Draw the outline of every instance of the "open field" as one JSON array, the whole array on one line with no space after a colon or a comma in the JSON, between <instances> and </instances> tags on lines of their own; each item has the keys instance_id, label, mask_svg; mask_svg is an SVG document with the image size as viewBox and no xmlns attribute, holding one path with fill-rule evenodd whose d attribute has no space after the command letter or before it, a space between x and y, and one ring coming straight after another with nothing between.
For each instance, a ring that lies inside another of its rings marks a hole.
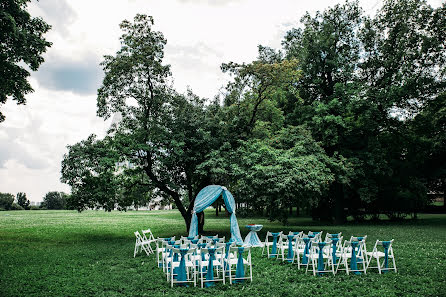
<instances>
[{"instance_id":1,"label":"open field","mask_svg":"<svg viewBox=\"0 0 446 297\"><path fill-rule=\"evenodd\" d=\"M263 239L266 231L292 230L342 232L345 237L368 234L369 250L376 239L388 240L394 238L394 246L399 272L380 275L372 270L366 275L347 275L343 273L333 276L315 277L293 266L262 257L259 248L253 254L253 282L240 285L219 285L210 289L192 288L170 288L161 270L156 267L155 258L142 255L133 258L134 238L133 231L151 228L155 236L185 235L184 223L177 210L169 211L138 211L105 213L101 211L87 211L80 214L74 211L26 211L0 212L0 296L194 296L415 296L446 296L446 215L421 215L418 221L367 223L351 223L340 226L321 225L306 218L292 218L288 226L269 222L264 219L238 219L243 238L248 232L243 226L249 223L257 223L265 225L259 236ZM216 217L210 210L206 215L205 231L210 234L229 235L229 219L225 216Z\"/></svg>"}]
</instances>

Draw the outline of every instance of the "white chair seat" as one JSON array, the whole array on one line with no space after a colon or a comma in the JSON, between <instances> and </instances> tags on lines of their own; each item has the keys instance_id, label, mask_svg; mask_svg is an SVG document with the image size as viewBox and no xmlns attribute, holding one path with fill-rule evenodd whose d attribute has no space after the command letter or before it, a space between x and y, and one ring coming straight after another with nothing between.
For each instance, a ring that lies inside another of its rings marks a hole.
<instances>
[{"instance_id":1,"label":"white chair seat","mask_svg":"<svg viewBox=\"0 0 446 297\"><path fill-rule=\"evenodd\" d=\"M366 254L369 256L371 256L375 258L381 257L385 257L385 253L383 252L377 251L379 252L367 252ZM393 258L393 256L389 254L388 257L389 258Z\"/></svg>"},{"instance_id":2,"label":"white chair seat","mask_svg":"<svg viewBox=\"0 0 446 297\"><path fill-rule=\"evenodd\" d=\"M194 263L191 261L185 261L186 267L190 267L194 266ZM172 262L172 267L175 268L179 267L180 266L180 262Z\"/></svg>"},{"instance_id":3,"label":"white chair seat","mask_svg":"<svg viewBox=\"0 0 446 297\"><path fill-rule=\"evenodd\" d=\"M219 267L221 266L221 262L218 260L213 260L213 266L215 267ZM209 261L203 261L201 262L203 267L207 267L209 265Z\"/></svg>"},{"instance_id":4,"label":"white chair seat","mask_svg":"<svg viewBox=\"0 0 446 297\"><path fill-rule=\"evenodd\" d=\"M228 263L230 264L228 265L237 265L238 260L236 259L230 259ZM249 262L245 259L243 259L244 266L245 264L249 264Z\"/></svg>"}]
</instances>

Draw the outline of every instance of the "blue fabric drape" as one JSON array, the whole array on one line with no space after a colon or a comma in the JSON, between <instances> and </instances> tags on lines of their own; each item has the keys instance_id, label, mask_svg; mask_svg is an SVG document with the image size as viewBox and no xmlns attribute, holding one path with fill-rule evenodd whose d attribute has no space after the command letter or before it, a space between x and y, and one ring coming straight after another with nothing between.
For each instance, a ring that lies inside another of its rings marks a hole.
<instances>
[{"instance_id":1,"label":"blue fabric drape","mask_svg":"<svg viewBox=\"0 0 446 297\"><path fill-rule=\"evenodd\" d=\"M323 273L321 272L325 269L324 268L323 249L326 244L325 242L319 242L318 245L319 250L318 255L318 275L322 275Z\"/></svg>"},{"instance_id":2,"label":"blue fabric drape","mask_svg":"<svg viewBox=\"0 0 446 297\"><path fill-rule=\"evenodd\" d=\"M229 250L232 243L230 240L229 242L225 243L225 264L226 262L225 267L226 275L229 275L229 268L230 270L229 263Z\"/></svg>"},{"instance_id":3,"label":"blue fabric drape","mask_svg":"<svg viewBox=\"0 0 446 297\"><path fill-rule=\"evenodd\" d=\"M211 185L202 189L198 194L195 199L193 212L190 227L189 236L194 236L198 235L198 218L196 214L202 212L206 208L212 204L221 194L224 200L227 211L231 214L230 221L231 238L238 244L243 244L243 241L241 237L240 231L235 213L235 203L234 198L230 192L224 187L217 185Z\"/></svg>"},{"instance_id":4,"label":"blue fabric drape","mask_svg":"<svg viewBox=\"0 0 446 297\"><path fill-rule=\"evenodd\" d=\"M206 280L209 281L214 280L214 275L213 277L214 271L213 266L213 262L215 259L215 248L208 248L209 255L207 271L206 276ZM205 285L205 287L210 287L215 285L215 283L213 282L206 282Z\"/></svg>"},{"instance_id":5,"label":"blue fabric drape","mask_svg":"<svg viewBox=\"0 0 446 297\"><path fill-rule=\"evenodd\" d=\"M364 237L359 236L358 238L357 236L357 239L360 245L361 243L362 245L362 242L364 238ZM360 257L358 260L357 258L357 263L362 263L363 261ZM358 254L358 256L361 256L361 249L359 249Z\"/></svg>"},{"instance_id":6,"label":"blue fabric drape","mask_svg":"<svg viewBox=\"0 0 446 297\"><path fill-rule=\"evenodd\" d=\"M293 244L294 235L287 235L288 241L288 246L287 261L291 263L292 262L293 262L294 253L293 248Z\"/></svg>"},{"instance_id":7,"label":"blue fabric drape","mask_svg":"<svg viewBox=\"0 0 446 297\"><path fill-rule=\"evenodd\" d=\"M180 263L178 269L178 274L177 279L179 282L183 282L187 281L186 264L185 258L188 251L188 249L180 249L180 258L181 256ZM186 286L186 284L182 283L179 284L179 286Z\"/></svg>"},{"instance_id":8,"label":"blue fabric drape","mask_svg":"<svg viewBox=\"0 0 446 297\"><path fill-rule=\"evenodd\" d=\"M307 255L309 252L309 248L310 238L308 237L304 237L303 240L305 244L303 255L302 262L302 264L308 264L308 259Z\"/></svg>"},{"instance_id":9,"label":"blue fabric drape","mask_svg":"<svg viewBox=\"0 0 446 297\"><path fill-rule=\"evenodd\" d=\"M235 277L238 278L243 278L245 275L244 267L243 258L244 247L238 247L238 252L237 250L238 256L238 257L236 269L236 273ZM237 279L232 282L236 283L240 283L244 282L244 279Z\"/></svg>"},{"instance_id":10,"label":"blue fabric drape","mask_svg":"<svg viewBox=\"0 0 446 297\"><path fill-rule=\"evenodd\" d=\"M356 249L358 246L359 242L357 241L352 241L351 244L352 250L350 266L351 270L357 270L357 262ZM354 274L358 274L359 276L360 272L358 271L354 271Z\"/></svg>"},{"instance_id":11,"label":"blue fabric drape","mask_svg":"<svg viewBox=\"0 0 446 297\"><path fill-rule=\"evenodd\" d=\"M384 249L384 255L385 253L384 260L384 269L382 269L383 274L388 272L388 255L389 249L391 242L389 241L384 241L383 240L382 245Z\"/></svg>"},{"instance_id":12,"label":"blue fabric drape","mask_svg":"<svg viewBox=\"0 0 446 297\"><path fill-rule=\"evenodd\" d=\"M337 264L337 258L336 253L337 247L337 243L339 240L340 239L336 237L332 239L332 259L334 264Z\"/></svg>"},{"instance_id":13,"label":"blue fabric drape","mask_svg":"<svg viewBox=\"0 0 446 297\"><path fill-rule=\"evenodd\" d=\"M173 256L173 262L177 262L181 261L179 259L179 255L178 253L174 253ZM178 268L180 267L175 267L173 270L175 280L177 278L178 272ZM173 247L179 249L180 247L180 245L173 245Z\"/></svg>"},{"instance_id":14,"label":"blue fabric drape","mask_svg":"<svg viewBox=\"0 0 446 297\"><path fill-rule=\"evenodd\" d=\"M338 235L340 234L328 234L332 237L330 238L338 238Z\"/></svg>"},{"instance_id":15,"label":"blue fabric drape","mask_svg":"<svg viewBox=\"0 0 446 297\"><path fill-rule=\"evenodd\" d=\"M270 258L274 258L277 257L277 242L278 236L281 234L279 233L271 233L273 237L272 251L271 252Z\"/></svg>"}]
</instances>

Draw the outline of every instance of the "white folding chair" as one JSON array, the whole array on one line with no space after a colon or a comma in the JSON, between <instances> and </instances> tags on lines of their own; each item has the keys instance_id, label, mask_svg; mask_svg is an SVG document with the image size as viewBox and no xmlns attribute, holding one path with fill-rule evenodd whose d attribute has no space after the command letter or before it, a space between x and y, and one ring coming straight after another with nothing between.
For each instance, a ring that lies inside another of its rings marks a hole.
<instances>
[{"instance_id":1,"label":"white folding chair","mask_svg":"<svg viewBox=\"0 0 446 297\"><path fill-rule=\"evenodd\" d=\"M314 276L317 272L320 276L324 273L331 272L335 276L335 266L329 253L330 249L330 242L319 242L313 241L310 246L309 253L309 262L306 268L306 272L308 272L310 264L312 267L313 274Z\"/></svg>"},{"instance_id":2,"label":"white folding chair","mask_svg":"<svg viewBox=\"0 0 446 297\"><path fill-rule=\"evenodd\" d=\"M155 242L156 246L157 262L158 267L162 267L164 271L164 259L166 252L166 245L168 241L174 241L175 239L175 235L174 237L166 238L157 238Z\"/></svg>"},{"instance_id":3,"label":"white folding chair","mask_svg":"<svg viewBox=\"0 0 446 297\"><path fill-rule=\"evenodd\" d=\"M367 235L363 235L365 236L352 236L350 237L350 241L358 241L361 246L362 246L361 253L364 252L364 257L362 257L361 257L359 261L362 261L362 258L365 260L367 264L368 260L367 249L366 243L367 239Z\"/></svg>"},{"instance_id":4,"label":"white folding chair","mask_svg":"<svg viewBox=\"0 0 446 297\"><path fill-rule=\"evenodd\" d=\"M153 254L154 252L152 248L152 243L156 242L156 240L150 229L146 229L148 230L142 230L142 236L144 240L145 241L149 242L149 248L151 253Z\"/></svg>"},{"instance_id":5,"label":"white folding chair","mask_svg":"<svg viewBox=\"0 0 446 297\"><path fill-rule=\"evenodd\" d=\"M337 267L338 262L340 261L340 257L343 245L342 243L343 237L344 236L341 236L337 237L331 237L331 239L327 239L325 242L329 243L331 249L327 249L323 251L327 253L327 256L331 257L331 262Z\"/></svg>"},{"instance_id":6,"label":"white folding chair","mask_svg":"<svg viewBox=\"0 0 446 297\"><path fill-rule=\"evenodd\" d=\"M392 245L394 240L393 238L391 241L381 241L377 240L373 248L372 252L367 252L368 257L367 268L377 268L379 273L384 273L390 270L397 272L395 258ZM376 266L369 266L373 258L377 261ZM390 267L388 266L389 260L392 260L393 265ZM384 251L379 250L382 248ZM382 258L382 264L380 261Z\"/></svg>"},{"instance_id":7,"label":"white folding chair","mask_svg":"<svg viewBox=\"0 0 446 297\"><path fill-rule=\"evenodd\" d=\"M299 235L290 234L286 235L281 234L281 238L280 251L282 261L287 261L291 263L294 263L296 242Z\"/></svg>"},{"instance_id":8,"label":"white folding chair","mask_svg":"<svg viewBox=\"0 0 446 297\"><path fill-rule=\"evenodd\" d=\"M279 257L280 253L280 251L279 247L281 243L280 241L281 239L282 231L277 233L273 233L269 231L268 231L265 238L264 245L262 249L262 257L266 248L267 256L268 258ZM276 250L274 252L274 245L276 246ZM270 250L271 247L271 252Z\"/></svg>"},{"instance_id":9,"label":"white folding chair","mask_svg":"<svg viewBox=\"0 0 446 297\"><path fill-rule=\"evenodd\" d=\"M199 259L198 274L201 282L201 286L203 289L204 285L209 286L216 282L221 281L225 284L225 270L224 256L224 247L219 247L215 248L201 248L201 256Z\"/></svg>"},{"instance_id":10,"label":"white folding chair","mask_svg":"<svg viewBox=\"0 0 446 297\"><path fill-rule=\"evenodd\" d=\"M140 235L139 231L135 231L134 234L136 238L134 252L134 257L135 257L137 253L143 251L148 255L149 255L153 252L150 247L150 243L149 241L145 241L141 235Z\"/></svg>"},{"instance_id":11,"label":"white folding chair","mask_svg":"<svg viewBox=\"0 0 446 297\"><path fill-rule=\"evenodd\" d=\"M192 255L194 254L195 250L194 248L180 248L168 247L172 252L172 258L171 256L168 264L169 270L168 274L172 288L174 284L185 285L188 283L193 283L196 287L196 267L192 259ZM185 270L185 274L182 273L182 268L186 269ZM179 261L175 261L174 258L179 258ZM184 261L184 267L182 265Z\"/></svg>"},{"instance_id":12,"label":"white folding chair","mask_svg":"<svg viewBox=\"0 0 446 297\"><path fill-rule=\"evenodd\" d=\"M242 282L249 279L252 283L252 267L251 250L251 246L241 246L237 247L232 245L229 250L230 254L235 255L227 260L228 266L228 271L230 284L233 284L233 282ZM249 275L247 275L246 271L249 267Z\"/></svg>"},{"instance_id":13,"label":"white folding chair","mask_svg":"<svg viewBox=\"0 0 446 297\"><path fill-rule=\"evenodd\" d=\"M348 275L350 271L351 272L358 274L362 272L366 275L367 263L365 259L366 254L363 248L365 246L359 242L355 240L349 241L345 240L340 253L337 255L340 259L337 265L336 272L340 271L345 270ZM341 268L342 265L345 268Z\"/></svg>"}]
</instances>

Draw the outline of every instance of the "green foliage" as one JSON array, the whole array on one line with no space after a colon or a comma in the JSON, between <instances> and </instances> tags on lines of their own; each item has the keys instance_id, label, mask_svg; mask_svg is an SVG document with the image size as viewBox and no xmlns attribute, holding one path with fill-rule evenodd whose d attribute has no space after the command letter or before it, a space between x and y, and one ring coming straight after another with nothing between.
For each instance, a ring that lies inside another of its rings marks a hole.
<instances>
[{"instance_id":1,"label":"green foliage","mask_svg":"<svg viewBox=\"0 0 446 297\"><path fill-rule=\"evenodd\" d=\"M101 206L110 211L116 206L123 209L131 205L143 205L153 198L173 200L188 225L190 220L194 197L203 186L195 173L196 167L203 159L209 150L209 134L204 101L190 91L186 94L178 94L170 86L170 67L162 63L166 41L162 33L153 30L153 18L145 15L137 15L132 23L126 20L121 23L120 27L124 32L120 39L122 47L114 56L105 56L102 64L105 74L102 86L99 90L97 102L99 116L108 118L112 115L118 115L123 119L112 127L104 140L97 140L93 134L86 140L69 147L69 153L65 155L62 164L62 181L68 183L72 188L72 205L79 210L89 207Z\"/></svg>"},{"instance_id":2,"label":"green foliage","mask_svg":"<svg viewBox=\"0 0 446 297\"><path fill-rule=\"evenodd\" d=\"M10 210L25 210L25 208L24 208L20 205L16 203L13 203L10 208Z\"/></svg>"},{"instance_id":3,"label":"green foliage","mask_svg":"<svg viewBox=\"0 0 446 297\"><path fill-rule=\"evenodd\" d=\"M48 192L44 197L41 206L43 208L52 210L53 209L58 210L62 209L66 209L67 201L67 194L60 192L52 191L54 192Z\"/></svg>"},{"instance_id":4,"label":"green foliage","mask_svg":"<svg viewBox=\"0 0 446 297\"><path fill-rule=\"evenodd\" d=\"M14 201L14 195L13 195L9 193L0 193L0 208L7 210L11 209L12 205Z\"/></svg>"},{"instance_id":5,"label":"green foliage","mask_svg":"<svg viewBox=\"0 0 446 297\"><path fill-rule=\"evenodd\" d=\"M424 1L387 0L374 17L365 17L357 1L336 5L312 16L308 13L301 19L302 27L288 31L283 42L283 51L260 46L257 59L248 64L224 63L220 68L232 77L222 95L207 103L190 91L180 95L172 89L170 67L163 63L165 39L162 33L153 30L154 18L138 14L132 22L122 21L121 49L113 56L105 56L102 64L105 76L97 98L97 114L106 119L112 116L122 119L113 125L104 140L93 136L70 147L62 163L62 181L73 187L69 205L78 210L100 207L109 210L144 205L153 199L162 199L161 203L174 202L188 226L196 193L207 184L226 185L249 212L267 214L271 220L287 221L287 207L313 208L313 218L343 223L348 215L361 220L369 215L378 218L380 213L394 219L414 214L428 204L427 189L444 190L445 177L444 101L446 88L444 5L434 10Z\"/></svg>"},{"instance_id":6,"label":"green foliage","mask_svg":"<svg viewBox=\"0 0 446 297\"><path fill-rule=\"evenodd\" d=\"M27 65L32 71L36 71L40 65L44 60L42 55L51 44L43 38L43 34L47 32L51 27L40 18L32 18L26 10L27 3L31 0L5 0L0 3L0 76L0 105L5 103L9 96L19 104L26 104L25 95L33 91L33 90L27 79L30 74L25 68L23 64ZM5 117L0 111L0 122L4 121Z\"/></svg>"},{"instance_id":7,"label":"green foliage","mask_svg":"<svg viewBox=\"0 0 446 297\"><path fill-rule=\"evenodd\" d=\"M430 175L428 170L421 170L425 153L423 149L416 151L425 145L420 137L424 132L411 133L410 123L412 118L445 90L445 44L438 34L446 35L444 21L439 17L444 11L444 6L434 10L423 1L386 1L374 18L363 17L357 2L347 3L329 8L313 17L308 14L302 18L303 28L289 31L283 43L287 58L299 58L302 77L298 83L299 94L304 103L285 115L286 121L294 125L305 125L311 130L313 138L320 143L329 156L338 156L345 160L351 170L332 171L335 175L335 181L330 188L328 196L321 200L321 207L327 210L323 216L332 215L339 221L345 219L344 207L353 215L365 208L369 212L385 212L392 216L415 211L426 205L426 177Z\"/></svg>"},{"instance_id":8,"label":"green foliage","mask_svg":"<svg viewBox=\"0 0 446 297\"><path fill-rule=\"evenodd\" d=\"M25 209L29 209L30 203L30 202L26 197L26 193L20 192L16 194L17 204L19 205Z\"/></svg>"},{"instance_id":9,"label":"green foliage","mask_svg":"<svg viewBox=\"0 0 446 297\"><path fill-rule=\"evenodd\" d=\"M422 215L418 221L367 223L350 223L338 226L324 225L307 218L290 218L287 227L260 217L239 220L243 238L249 231L242 226L252 223L265 225L258 235L263 240L266 232L322 230L329 233L343 232L344 237L368 234L368 250L375 240L395 239L394 246L398 273L379 274L374 270L369 270L366 275L347 275L341 272L334 276L316 277L292 265L284 264L261 255L261 249L254 248L252 253L253 269L253 281L237 285L221 284L211 288L189 287L170 287L162 270L156 266L155 257L142 254L133 259L135 238L132 231L150 228L156 237L178 236L185 235L182 218L177 211L126 212L110 212L87 211L80 213L73 211L21 211L0 213L0 245L2 280L1 295L5 297L14 296L104 296L248 296L307 296L318 295L353 296L444 296L444 263L446 251L443 247L446 240L446 215ZM206 215L207 235L216 234L229 236L229 219L224 216L215 217L211 209Z\"/></svg>"}]
</instances>

